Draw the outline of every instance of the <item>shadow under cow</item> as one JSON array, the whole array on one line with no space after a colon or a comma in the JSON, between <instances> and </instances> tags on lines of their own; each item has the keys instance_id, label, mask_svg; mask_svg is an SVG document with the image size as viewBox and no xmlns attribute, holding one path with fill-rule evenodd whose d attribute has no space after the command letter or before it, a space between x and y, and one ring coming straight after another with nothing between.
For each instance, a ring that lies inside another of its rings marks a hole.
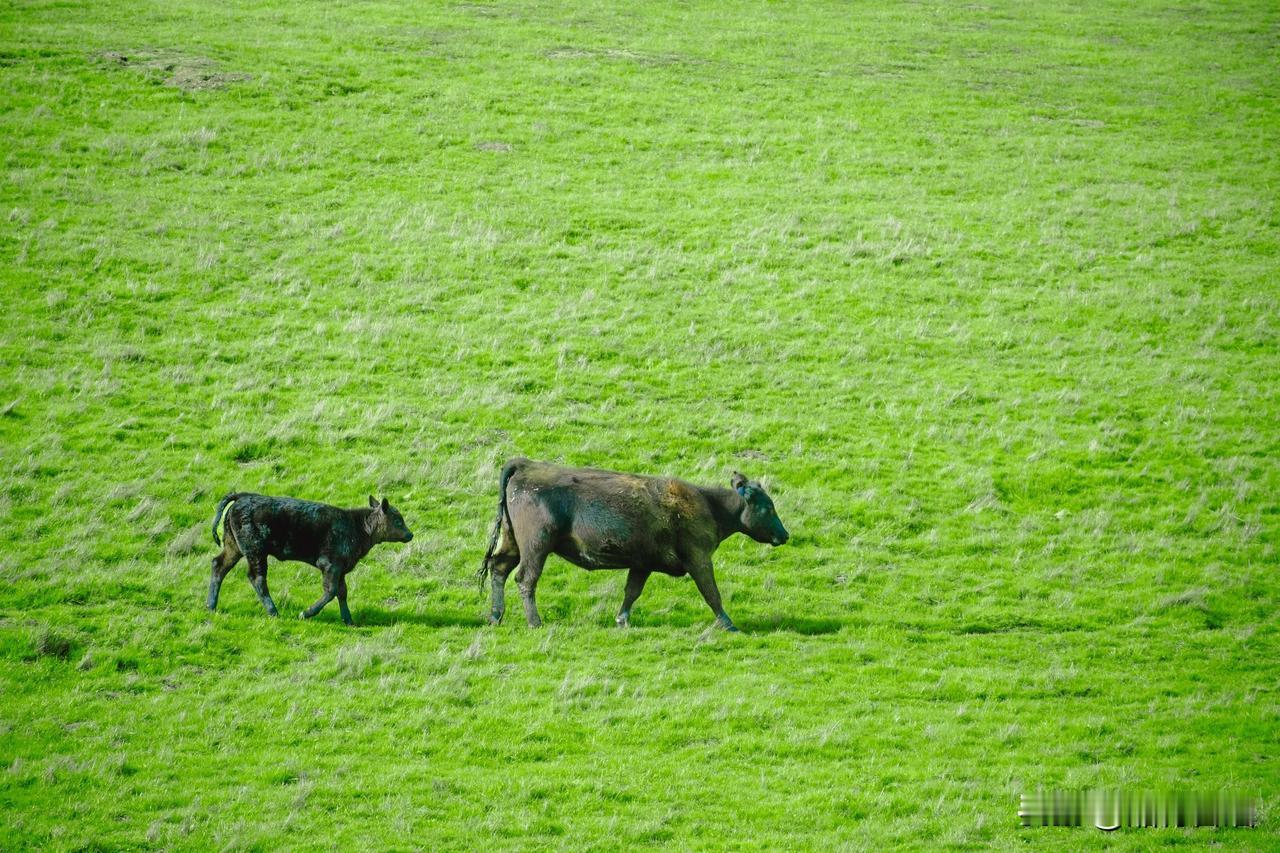
<instances>
[{"instance_id":1,"label":"shadow under cow","mask_svg":"<svg viewBox=\"0 0 1280 853\"><path fill-rule=\"evenodd\" d=\"M358 608L355 613L355 623L357 627L385 627L403 624L434 628L458 627L463 628L477 628L485 626L488 622L479 614L469 616L447 611L429 612L418 612L406 610L388 610L375 606Z\"/></svg>"}]
</instances>

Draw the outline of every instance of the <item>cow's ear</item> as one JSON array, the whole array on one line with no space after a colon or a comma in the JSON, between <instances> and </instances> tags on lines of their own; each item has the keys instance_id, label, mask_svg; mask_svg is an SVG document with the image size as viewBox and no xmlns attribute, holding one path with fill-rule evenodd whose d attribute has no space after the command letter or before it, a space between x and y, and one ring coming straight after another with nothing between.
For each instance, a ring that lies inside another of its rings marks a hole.
<instances>
[{"instance_id":1,"label":"cow's ear","mask_svg":"<svg viewBox=\"0 0 1280 853\"><path fill-rule=\"evenodd\" d=\"M390 507L388 500L384 497L381 502L381 508L383 512L389 511Z\"/></svg>"},{"instance_id":2,"label":"cow's ear","mask_svg":"<svg viewBox=\"0 0 1280 853\"><path fill-rule=\"evenodd\" d=\"M369 506L376 509L379 505L378 501L373 497L375 496L370 495L368 501L369 499Z\"/></svg>"},{"instance_id":3,"label":"cow's ear","mask_svg":"<svg viewBox=\"0 0 1280 853\"><path fill-rule=\"evenodd\" d=\"M747 480L745 476L735 470L731 477L731 486L737 491L741 493L745 488L747 484Z\"/></svg>"}]
</instances>

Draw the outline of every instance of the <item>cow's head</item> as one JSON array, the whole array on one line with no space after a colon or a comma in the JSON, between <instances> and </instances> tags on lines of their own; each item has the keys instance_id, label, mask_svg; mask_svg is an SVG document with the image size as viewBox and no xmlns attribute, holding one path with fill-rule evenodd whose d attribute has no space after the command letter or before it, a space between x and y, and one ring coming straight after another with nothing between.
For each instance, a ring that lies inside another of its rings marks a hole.
<instances>
[{"instance_id":1,"label":"cow's head","mask_svg":"<svg viewBox=\"0 0 1280 853\"><path fill-rule=\"evenodd\" d=\"M740 473L734 472L731 479L731 485L744 501L740 517L744 532L757 541L777 546L787 542L790 536L777 514L772 500L759 483L755 481L750 481Z\"/></svg>"},{"instance_id":2,"label":"cow's head","mask_svg":"<svg viewBox=\"0 0 1280 853\"><path fill-rule=\"evenodd\" d=\"M412 541L413 535L407 526L400 512L396 509L384 498L380 502L370 495L369 504L373 511L369 518L368 524L370 532L376 541L407 542Z\"/></svg>"}]
</instances>

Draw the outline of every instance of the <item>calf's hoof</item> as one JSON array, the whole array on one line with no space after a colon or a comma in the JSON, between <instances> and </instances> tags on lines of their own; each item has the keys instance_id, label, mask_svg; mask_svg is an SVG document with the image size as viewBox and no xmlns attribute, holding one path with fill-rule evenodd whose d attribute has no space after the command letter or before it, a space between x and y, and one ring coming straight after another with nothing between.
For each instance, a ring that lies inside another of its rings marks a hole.
<instances>
[{"instance_id":1,"label":"calf's hoof","mask_svg":"<svg viewBox=\"0 0 1280 853\"><path fill-rule=\"evenodd\" d=\"M300 611L297 617L301 620L305 620L309 618L307 613L304 611Z\"/></svg>"},{"instance_id":2,"label":"calf's hoof","mask_svg":"<svg viewBox=\"0 0 1280 853\"><path fill-rule=\"evenodd\" d=\"M623 617L619 617L615 619L616 625L619 629L628 629L632 626L628 618Z\"/></svg>"}]
</instances>

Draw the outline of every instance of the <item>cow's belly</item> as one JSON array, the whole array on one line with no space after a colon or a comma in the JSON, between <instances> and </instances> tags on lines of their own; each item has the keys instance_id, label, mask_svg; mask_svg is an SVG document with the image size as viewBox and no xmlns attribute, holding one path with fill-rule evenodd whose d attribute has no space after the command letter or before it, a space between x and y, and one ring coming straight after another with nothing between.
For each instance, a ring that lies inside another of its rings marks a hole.
<instances>
[{"instance_id":1,"label":"cow's belly","mask_svg":"<svg viewBox=\"0 0 1280 853\"><path fill-rule=\"evenodd\" d=\"M605 550L594 549L589 546L571 540L564 543L555 550L556 554L571 563L587 570L611 570L628 569L633 566L633 561L624 555L609 552Z\"/></svg>"},{"instance_id":2,"label":"cow's belly","mask_svg":"<svg viewBox=\"0 0 1280 853\"><path fill-rule=\"evenodd\" d=\"M642 551L626 551L609 548L607 544L583 542L575 537L568 537L555 551L558 555L577 566L589 570L647 569L679 577L687 573L673 552L667 553Z\"/></svg>"}]
</instances>

